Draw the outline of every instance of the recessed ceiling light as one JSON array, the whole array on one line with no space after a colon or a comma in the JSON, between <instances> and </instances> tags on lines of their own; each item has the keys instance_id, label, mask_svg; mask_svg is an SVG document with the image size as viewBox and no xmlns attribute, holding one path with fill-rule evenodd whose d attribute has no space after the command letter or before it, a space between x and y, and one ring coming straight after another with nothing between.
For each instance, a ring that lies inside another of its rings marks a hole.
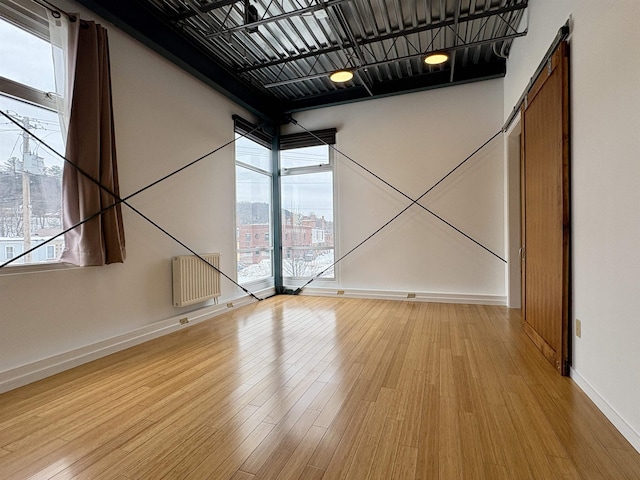
<instances>
[{"instance_id":1,"label":"recessed ceiling light","mask_svg":"<svg viewBox=\"0 0 640 480\"><path fill-rule=\"evenodd\" d=\"M338 70L334 72L329 76L330 80L334 82L335 83L343 83L349 81L353 78L354 74L351 70L342 69L344 70Z\"/></svg>"},{"instance_id":2,"label":"recessed ceiling light","mask_svg":"<svg viewBox=\"0 0 640 480\"><path fill-rule=\"evenodd\" d=\"M438 65L443 63L447 61L449 57L446 53L445 53L439 52L441 53L435 53L427 55L424 59L424 62L429 65Z\"/></svg>"}]
</instances>

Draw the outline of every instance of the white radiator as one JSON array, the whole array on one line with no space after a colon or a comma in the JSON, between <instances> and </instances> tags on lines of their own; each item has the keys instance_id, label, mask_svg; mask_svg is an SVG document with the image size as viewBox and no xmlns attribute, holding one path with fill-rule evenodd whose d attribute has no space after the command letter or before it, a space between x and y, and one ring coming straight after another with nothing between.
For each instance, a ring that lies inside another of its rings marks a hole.
<instances>
[{"instance_id":1,"label":"white radiator","mask_svg":"<svg viewBox=\"0 0 640 480\"><path fill-rule=\"evenodd\" d=\"M177 256L172 258L173 296L173 305L177 307L186 306L220 296L220 276L219 272L194 255L190 256ZM217 252L212 254L202 254L200 256L217 268L219 268L219 260L220 256Z\"/></svg>"}]
</instances>

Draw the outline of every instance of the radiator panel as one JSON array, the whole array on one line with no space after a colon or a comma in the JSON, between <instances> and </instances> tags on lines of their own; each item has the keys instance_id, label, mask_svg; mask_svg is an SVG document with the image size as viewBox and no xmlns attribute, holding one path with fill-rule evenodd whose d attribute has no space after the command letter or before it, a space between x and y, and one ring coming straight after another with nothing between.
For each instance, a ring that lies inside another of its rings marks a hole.
<instances>
[{"instance_id":1,"label":"radiator panel","mask_svg":"<svg viewBox=\"0 0 640 480\"><path fill-rule=\"evenodd\" d=\"M173 305L177 307L187 306L205 301L220 296L220 273L209 265L194 255L178 256L172 258L173 300ZM202 254L200 256L217 268L219 268L219 260L220 256L217 252L210 254Z\"/></svg>"}]
</instances>

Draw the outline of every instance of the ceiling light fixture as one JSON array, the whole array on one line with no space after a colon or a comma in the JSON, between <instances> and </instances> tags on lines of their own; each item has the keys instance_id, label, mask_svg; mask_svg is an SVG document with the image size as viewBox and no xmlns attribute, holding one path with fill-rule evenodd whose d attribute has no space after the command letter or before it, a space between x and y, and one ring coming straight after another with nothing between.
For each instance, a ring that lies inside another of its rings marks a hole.
<instances>
[{"instance_id":1,"label":"ceiling light fixture","mask_svg":"<svg viewBox=\"0 0 640 480\"><path fill-rule=\"evenodd\" d=\"M351 80L354 75L352 71L347 69L338 70L331 73L329 77L332 82L337 83L343 83Z\"/></svg>"},{"instance_id":2,"label":"ceiling light fixture","mask_svg":"<svg viewBox=\"0 0 640 480\"><path fill-rule=\"evenodd\" d=\"M424 59L425 64L430 65L438 65L443 63L447 61L449 57L447 53L441 52L435 52L437 53L432 53L426 56Z\"/></svg>"}]
</instances>

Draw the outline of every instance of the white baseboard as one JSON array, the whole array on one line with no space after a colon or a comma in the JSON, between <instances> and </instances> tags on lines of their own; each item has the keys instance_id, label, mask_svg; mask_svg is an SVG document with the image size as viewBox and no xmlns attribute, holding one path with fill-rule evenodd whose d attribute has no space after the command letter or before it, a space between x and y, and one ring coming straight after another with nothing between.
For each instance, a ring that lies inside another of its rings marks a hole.
<instances>
[{"instance_id":1,"label":"white baseboard","mask_svg":"<svg viewBox=\"0 0 640 480\"><path fill-rule=\"evenodd\" d=\"M594 403L597 407L638 452L640 453L640 434L619 415L616 411L597 391L594 387L575 370L572 367L570 371L570 377Z\"/></svg>"},{"instance_id":2,"label":"white baseboard","mask_svg":"<svg viewBox=\"0 0 640 480\"><path fill-rule=\"evenodd\" d=\"M473 294L443 293L419 292L372 290L359 289L318 287L311 288L307 287L300 292L301 295L337 297L365 298L391 300L401 300L423 302L446 303L471 304L494 305L507 306L507 297L499 295ZM410 298L409 295L415 295Z\"/></svg>"},{"instance_id":3,"label":"white baseboard","mask_svg":"<svg viewBox=\"0 0 640 480\"><path fill-rule=\"evenodd\" d=\"M25 365L8 370L0 373L0 394L100 358L173 332L219 315L233 309L255 302L253 298L247 295L231 300L225 300L222 304L209 305L194 311L180 314L145 327L133 330L127 333L56 355ZM272 295L276 292L272 287L256 293L261 298ZM186 317L188 318L188 324L180 324L180 320ZM232 302L232 307L228 306L227 302Z\"/></svg>"}]
</instances>

